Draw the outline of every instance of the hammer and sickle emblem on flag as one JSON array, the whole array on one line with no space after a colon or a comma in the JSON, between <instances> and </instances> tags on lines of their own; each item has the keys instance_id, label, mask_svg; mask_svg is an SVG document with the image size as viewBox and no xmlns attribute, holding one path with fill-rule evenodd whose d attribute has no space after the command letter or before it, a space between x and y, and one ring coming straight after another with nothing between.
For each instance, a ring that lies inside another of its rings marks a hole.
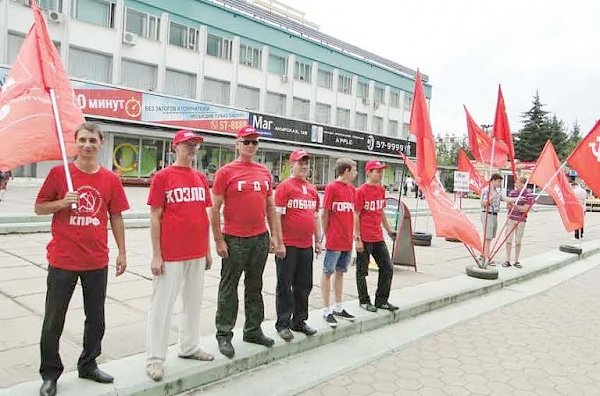
<instances>
[{"instance_id":1,"label":"hammer and sickle emblem on flag","mask_svg":"<svg viewBox=\"0 0 600 396\"><path fill-rule=\"evenodd\" d=\"M593 142L589 143L589 146L592 153L598 162L600 162L600 137L597 137L595 142Z\"/></svg>"}]
</instances>

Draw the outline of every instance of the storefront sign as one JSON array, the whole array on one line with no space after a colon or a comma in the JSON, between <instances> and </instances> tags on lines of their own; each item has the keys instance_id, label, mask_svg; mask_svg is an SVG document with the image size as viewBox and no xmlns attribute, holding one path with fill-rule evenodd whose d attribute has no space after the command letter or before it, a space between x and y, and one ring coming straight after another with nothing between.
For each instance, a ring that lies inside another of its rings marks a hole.
<instances>
[{"instance_id":1,"label":"storefront sign","mask_svg":"<svg viewBox=\"0 0 600 396\"><path fill-rule=\"evenodd\" d=\"M248 112L210 104L201 103L190 100L173 98L146 92L142 92L75 80L71 80L76 100L82 109L84 115L89 116L105 117L114 119L135 121L220 132L234 133L247 124ZM8 73L9 68L0 67L0 87Z\"/></svg>"},{"instance_id":2,"label":"storefront sign","mask_svg":"<svg viewBox=\"0 0 600 396\"><path fill-rule=\"evenodd\" d=\"M469 172L454 171L454 182L453 191L456 192L469 192L469 187L470 177Z\"/></svg>"},{"instance_id":3,"label":"storefront sign","mask_svg":"<svg viewBox=\"0 0 600 396\"><path fill-rule=\"evenodd\" d=\"M399 151L409 156L416 156L415 142L407 142L401 139L332 127L323 125L313 124L306 122L281 118L263 114L249 113L249 124L255 127L263 137L301 143L314 144L336 148L342 148L392 156L397 156Z\"/></svg>"}]
</instances>

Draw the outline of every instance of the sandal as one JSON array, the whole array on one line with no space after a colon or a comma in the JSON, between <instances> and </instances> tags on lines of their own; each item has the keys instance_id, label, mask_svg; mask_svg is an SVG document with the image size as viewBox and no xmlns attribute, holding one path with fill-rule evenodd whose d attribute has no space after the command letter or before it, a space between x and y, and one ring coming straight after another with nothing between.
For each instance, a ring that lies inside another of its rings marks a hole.
<instances>
[{"instance_id":1,"label":"sandal","mask_svg":"<svg viewBox=\"0 0 600 396\"><path fill-rule=\"evenodd\" d=\"M511 267L511 265L509 261L505 261L502 263L502 267Z\"/></svg>"},{"instance_id":2,"label":"sandal","mask_svg":"<svg viewBox=\"0 0 600 396\"><path fill-rule=\"evenodd\" d=\"M517 269L522 269L522 264L521 266L520 261L519 263L518 261L514 263L514 267L519 268Z\"/></svg>"},{"instance_id":3,"label":"sandal","mask_svg":"<svg viewBox=\"0 0 600 396\"><path fill-rule=\"evenodd\" d=\"M201 350L199 350L199 351L191 355L179 355L179 358L186 359L191 359L201 361L212 361L214 360L214 356Z\"/></svg>"}]
</instances>

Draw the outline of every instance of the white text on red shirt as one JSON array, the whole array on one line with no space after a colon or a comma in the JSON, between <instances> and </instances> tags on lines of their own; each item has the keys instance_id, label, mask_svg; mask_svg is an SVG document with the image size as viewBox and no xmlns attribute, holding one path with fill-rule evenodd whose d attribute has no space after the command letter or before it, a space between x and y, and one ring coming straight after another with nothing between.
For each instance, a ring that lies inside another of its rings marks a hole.
<instances>
[{"instance_id":1,"label":"white text on red shirt","mask_svg":"<svg viewBox=\"0 0 600 396\"><path fill-rule=\"evenodd\" d=\"M315 200L295 199L289 199L287 203L287 208L296 209L300 209L315 210L317 206L317 202Z\"/></svg>"},{"instance_id":2,"label":"white text on red shirt","mask_svg":"<svg viewBox=\"0 0 600 396\"><path fill-rule=\"evenodd\" d=\"M351 202L333 202L332 205L332 211L337 212L352 212L354 209L354 204Z\"/></svg>"},{"instance_id":3,"label":"white text on red shirt","mask_svg":"<svg viewBox=\"0 0 600 396\"><path fill-rule=\"evenodd\" d=\"M194 202L206 202L206 191L204 187L181 187L165 191L167 203Z\"/></svg>"},{"instance_id":4,"label":"white text on red shirt","mask_svg":"<svg viewBox=\"0 0 600 396\"><path fill-rule=\"evenodd\" d=\"M374 211L383 209L385 206L385 202L387 202L383 199L379 200L366 201L364 202L363 209L366 211Z\"/></svg>"}]
</instances>

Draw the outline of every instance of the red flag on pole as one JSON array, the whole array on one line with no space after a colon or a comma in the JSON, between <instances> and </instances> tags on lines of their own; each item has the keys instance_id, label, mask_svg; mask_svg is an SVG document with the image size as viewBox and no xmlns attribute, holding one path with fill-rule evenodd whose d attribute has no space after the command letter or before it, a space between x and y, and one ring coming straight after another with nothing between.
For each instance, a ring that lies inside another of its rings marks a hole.
<instances>
[{"instance_id":1,"label":"red flag on pole","mask_svg":"<svg viewBox=\"0 0 600 396\"><path fill-rule=\"evenodd\" d=\"M493 162L492 166L499 168L506 166L508 149L505 143L498 140L493 145L492 138L479 127L473 119L465 106L464 107L467 119L467 124L469 148L475 158L475 160L489 165L493 158ZM492 148L494 152L492 156Z\"/></svg>"},{"instance_id":2,"label":"red flag on pole","mask_svg":"<svg viewBox=\"0 0 600 396\"><path fill-rule=\"evenodd\" d=\"M77 126L84 122L83 114L74 99L74 94L61 62L59 55L50 38L41 11L33 1L31 6L34 14L34 24L27 35L9 74L0 92L0 170L7 170L26 164L40 161L61 159L61 154L50 96L49 89L54 89L56 96L61 123L68 156L75 155L74 132Z\"/></svg>"},{"instance_id":3,"label":"red flag on pole","mask_svg":"<svg viewBox=\"0 0 600 396\"><path fill-rule=\"evenodd\" d=\"M486 180L482 177L472 164L466 154L461 148L458 153L458 171L465 172L469 172L469 189L479 195L481 195L481 192L487 184Z\"/></svg>"},{"instance_id":4,"label":"red flag on pole","mask_svg":"<svg viewBox=\"0 0 600 396\"><path fill-rule=\"evenodd\" d=\"M508 120L503 95L499 84L498 94L498 98L493 131L493 137L499 141L506 143L506 151L509 158L514 179L517 180L517 173L514 161L515 156L513 143Z\"/></svg>"},{"instance_id":5,"label":"red flag on pole","mask_svg":"<svg viewBox=\"0 0 600 396\"><path fill-rule=\"evenodd\" d=\"M417 165L407 157L403 155L405 163L410 171L413 175L418 186L423 192L433 219L436 231L436 237L456 238L477 251L482 252L481 239L475 227L455 203L447 194L435 176L427 183L418 175Z\"/></svg>"},{"instance_id":6,"label":"red flag on pole","mask_svg":"<svg viewBox=\"0 0 600 396\"><path fill-rule=\"evenodd\" d=\"M596 197L600 197L600 120L592 129L573 151L568 158L567 162L585 182L587 186L591 189Z\"/></svg>"},{"instance_id":7,"label":"red flag on pole","mask_svg":"<svg viewBox=\"0 0 600 396\"><path fill-rule=\"evenodd\" d=\"M544 188L552 197L557 207L566 230L570 232L583 227L583 209L581 204L571 187L566 175L562 171L562 167L552 144L550 140L548 140L536 164L536 166L530 176L529 182Z\"/></svg>"},{"instance_id":8,"label":"red flag on pole","mask_svg":"<svg viewBox=\"0 0 600 396\"><path fill-rule=\"evenodd\" d=\"M416 157L418 173L427 185L435 176L437 170L436 149L429 116L428 108L426 103L420 71L417 71L415 82L413 105L412 105L409 131L416 136L416 148L417 152Z\"/></svg>"}]
</instances>

